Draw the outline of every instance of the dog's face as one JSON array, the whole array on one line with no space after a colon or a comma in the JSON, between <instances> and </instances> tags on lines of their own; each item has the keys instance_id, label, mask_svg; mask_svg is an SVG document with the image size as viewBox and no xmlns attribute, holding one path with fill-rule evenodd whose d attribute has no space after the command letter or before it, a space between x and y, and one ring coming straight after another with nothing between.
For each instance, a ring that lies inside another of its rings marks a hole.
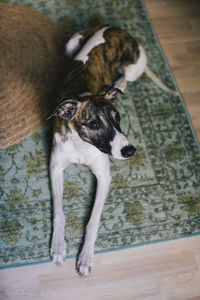
<instances>
[{"instance_id":1,"label":"dog's face","mask_svg":"<svg viewBox=\"0 0 200 300\"><path fill-rule=\"evenodd\" d=\"M81 138L85 141L91 144L97 148L104 153L109 154L118 159L125 159L131 157L135 152L135 148L129 142L122 132L120 126L120 117L119 113L113 105L111 101L104 97L100 95L101 96L86 96L80 99L67 99L62 102L57 108L53 114L53 116L58 116L66 120L70 129L76 130Z\"/></svg>"}]
</instances>

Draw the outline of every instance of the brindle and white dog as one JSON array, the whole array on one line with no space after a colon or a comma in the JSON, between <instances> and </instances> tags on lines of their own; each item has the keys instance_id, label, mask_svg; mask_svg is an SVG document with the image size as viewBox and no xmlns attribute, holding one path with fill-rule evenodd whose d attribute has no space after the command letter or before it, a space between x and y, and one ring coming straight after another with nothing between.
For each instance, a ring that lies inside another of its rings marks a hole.
<instances>
[{"instance_id":1,"label":"brindle and white dog","mask_svg":"<svg viewBox=\"0 0 200 300\"><path fill-rule=\"evenodd\" d=\"M177 94L166 87L148 68L146 55L142 46L138 45L137 41L125 31L120 29L105 26L79 32L73 36L66 45L66 55L71 58L70 68L65 81L65 88L58 105L52 115L55 117L54 128L53 146L51 155L50 168L54 215L53 222L54 227L51 248L51 256L54 262L59 264L63 262L66 255L65 230L65 218L62 205L63 185L63 170L72 163L86 164L97 178L97 187L95 200L92 212L86 228L86 233L83 247L77 261L78 272L82 275L87 275L92 271L94 255L94 247L104 203L108 192L111 179L109 163L109 154L118 159L127 159L134 154L135 148L124 135L120 127L120 116L112 102L116 95L125 89L126 81L134 81L145 72L162 88L169 92ZM121 75L114 83L113 79L117 69Z\"/></svg>"}]
</instances>

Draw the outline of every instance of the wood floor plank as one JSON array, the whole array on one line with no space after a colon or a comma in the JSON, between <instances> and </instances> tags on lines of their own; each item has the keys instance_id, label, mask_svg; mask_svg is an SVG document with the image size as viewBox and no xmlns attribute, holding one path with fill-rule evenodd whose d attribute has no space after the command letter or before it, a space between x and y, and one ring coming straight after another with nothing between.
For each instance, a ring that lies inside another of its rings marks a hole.
<instances>
[{"instance_id":1,"label":"wood floor plank","mask_svg":"<svg viewBox=\"0 0 200 300\"><path fill-rule=\"evenodd\" d=\"M200 242L200 237L194 237L129 249L117 252L112 252L100 255L96 255L94 272L87 278L82 278L75 272L75 260L67 260L60 268L52 263L36 265L29 267L25 267L9 270L0 271L0 296L4 295L6 299L46 299L50 300L57 299L93 299L182 299L187 299L187 295L195 297L200 294L200 287L198 283L200 278L199 260Z\"/></svg>"}]
</instances>

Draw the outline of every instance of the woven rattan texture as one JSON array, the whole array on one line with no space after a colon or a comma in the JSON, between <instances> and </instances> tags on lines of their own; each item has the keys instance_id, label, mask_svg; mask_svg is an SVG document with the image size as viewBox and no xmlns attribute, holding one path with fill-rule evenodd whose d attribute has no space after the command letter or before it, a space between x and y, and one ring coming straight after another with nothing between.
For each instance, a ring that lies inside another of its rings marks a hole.
<instances>
[{"instance_id":1,"label":"woven rattan texture","mask_svg":"<svg viewBox=\"0 0 200 300\"><path fill-rule=\"evenodd\" d=\"M64 59L63 42L63 36L60 28L46 17L31 9L22 6L4 3L0 3L0 94L0 149L14 144L39 128L44 124L51 109L51 98L55 96L58 87L60 70L63 65Z\"/></svg>"}]
</instances>

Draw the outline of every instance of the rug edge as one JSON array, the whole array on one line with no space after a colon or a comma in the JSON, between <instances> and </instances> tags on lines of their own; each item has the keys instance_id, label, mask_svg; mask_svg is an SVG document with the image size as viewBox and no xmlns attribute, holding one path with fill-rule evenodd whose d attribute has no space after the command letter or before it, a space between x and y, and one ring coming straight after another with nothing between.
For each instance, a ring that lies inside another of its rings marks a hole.
<instances>
[{"instance_id":1,"label":"rug edge","mask_svg":"<svg viewBox=\"0 0 200 300\"><path fill-rule=\"evenodd\" d=\"M156 41L157 42L162 56L167 66L169 73L170 71L171 76L176 88L178 91L180 95L179 97L188 121L192 133L196 143L199 150L200 152L200 142L197 135L196 131L194 128L190 115L185 102L182 94L176 80L176 77L172 69L166 56L163 48L159 39L155 28L149 12L145 3L145 0L141 0L141 2L143 6L143 8L146 13L146 15L151 27L151 29L155 37Z\"/></svg>"},{"instance_id":2,"label":"rug edge","mask_svg":"<svg viewBox=\"0 0 200 300\"><path fill-rule=\"evenodd\" d=\"M111 249L100 250L95 251L95 256L97 255L104 254L108 253L121 251L131 249L142 247L155 245L157 244L164 243L181 240L186 239L188 239L196 237L200 237L200 231L199 233L189 234L183 235L181 236L168 239L158 240L153 241L149 242L139 243L137 245L133 245L123 246ZM54 264L52 260L50 259L45 259L47 260L38 261L27 263L10 265L6 266L0 266L0 272L4 270L16 268L28 267L33 266L37 266L37 265L50 263ZM74 259L78 256L76 255L70 255L65 258L65 261Z\"/></svg>"}]
</instances>

